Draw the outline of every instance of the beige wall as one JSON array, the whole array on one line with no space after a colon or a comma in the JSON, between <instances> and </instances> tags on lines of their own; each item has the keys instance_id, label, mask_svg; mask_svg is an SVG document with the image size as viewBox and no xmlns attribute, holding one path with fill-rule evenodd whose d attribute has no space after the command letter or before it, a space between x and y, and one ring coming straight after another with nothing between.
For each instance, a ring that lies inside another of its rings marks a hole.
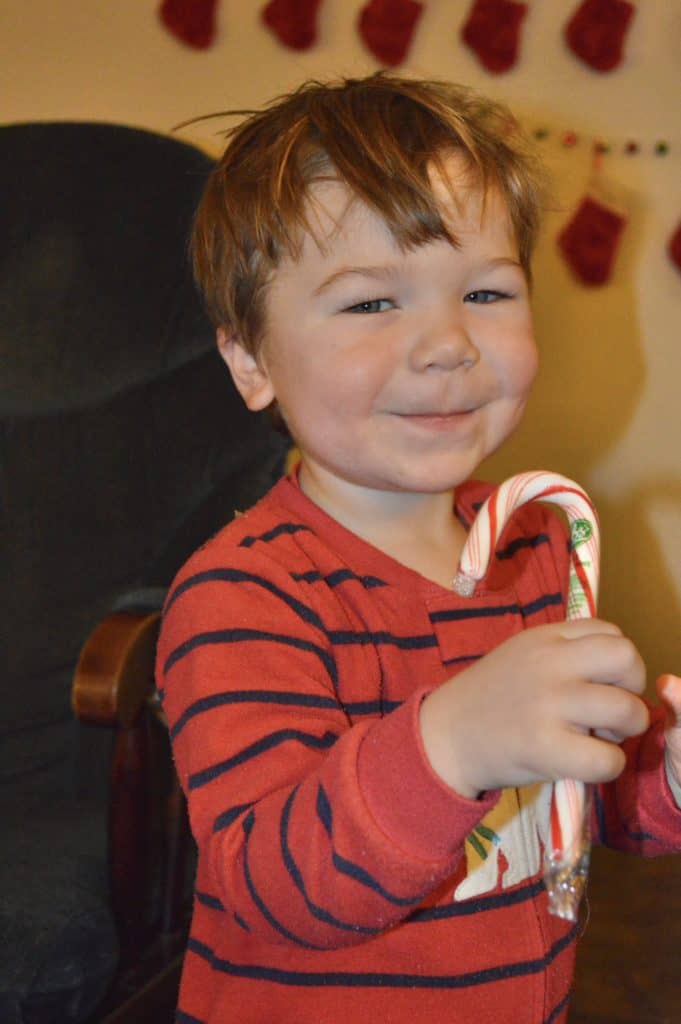
<instances>
[{"instance_id":1,"label":"beige wall","mask_svg":"<svg viewBox=\"0 0 681 1024\"><path fill-rule=\"evenodd\" d=\"M470 0L429 0L404 72L462 80L508 101L531 128L545 123L554 133L542 146L556 177L560 208L549 216L536 263L536 314L543 364L539 387L525 424L509 450L493 460L488 470L497 476L538 466L571 474L590 490L601 511L604 529L602 613L619 621L640 645L652 676L666 668L681 671L680 617L681 607L681 275L666 258L665 243L681 216L681 118L679 114L681 7L679 0L657 0L639 4L624 66L607 76L585 68L565 48L559 33L578 0L529 4L520 63L512 72L496 78L485 73L456 38ZM0 95L4 121L64 119L112 120L166 132L180 120L222 108L253 106L311 76L366 73L377 67L356 36L355 19L362 0L323 0L318 45L303 55L284 50L259 24L258 12L265 0L220 0L218 40L211 50L199 53L182 47L157 23L155 0L0 0ZM606 156L601 180L628 213L630 221L612 284L592 291L577 286L556 251L553 238L586 187L590 173L589 145L563 149L556 136L568 127L590 138L601 136L620 146L630 138L642 143L640 156ZM198 126L184 136L210 148L215 147L214 124ZM673 146L666 159L651 155L652 144L663 137Z\"/></svg>"}]
</instances>

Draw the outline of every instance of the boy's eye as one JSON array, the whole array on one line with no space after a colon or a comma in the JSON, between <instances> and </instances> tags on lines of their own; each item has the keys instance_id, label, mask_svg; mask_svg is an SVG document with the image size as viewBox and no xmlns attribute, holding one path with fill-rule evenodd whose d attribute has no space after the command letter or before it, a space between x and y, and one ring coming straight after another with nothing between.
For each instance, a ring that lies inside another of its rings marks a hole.
<instances>
[{"instance_id":1,"label":"boy's eye","mask_svg":"<svg viewBox=\"0 0 681 1024\"><path fill-rule=\"evenodd\" d=\"M368 300L352 305L343 311L350 313L371 314L384 312L393 307L393 302L388 299L375 299L373 300Z\"/></svg>"},{"instance_id":2,"label":"boy's eye","mask_svg":"<svg viewBox=\"0 0 681 1024\"><path fill-rule=\"evenodd\" d=\"M506 293L490 290L477 290L468 293L465 297L464 301L480 304L486 304L509 298L510 296Z\"/></svg>"}]
</instances>

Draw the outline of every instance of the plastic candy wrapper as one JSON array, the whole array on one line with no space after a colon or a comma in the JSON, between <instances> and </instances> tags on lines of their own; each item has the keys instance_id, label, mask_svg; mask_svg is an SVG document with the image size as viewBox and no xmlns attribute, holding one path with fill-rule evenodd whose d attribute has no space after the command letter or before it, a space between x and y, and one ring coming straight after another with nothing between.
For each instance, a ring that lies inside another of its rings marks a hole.
<instances>
[{"instance_id":1,"label":"plastic candy wrapper","mask_svg":"<svg viewBox=\"0 0 681 1024\"><path fill-rule=\"evenodd\" d=\"M481 507L468 535L453 587L461 596L472 596L478 583L485 575L491 557L510 518L519 507L530 501L541 501L559 505L566 513L571 535L571 557L567 612L567 620L594 616L596 612L600 558L600 538L597 514L589 498L576 483L555 473L536 471L513 476L498 487ZM549 911L556 916L575 922L588 876L590 848L589 822L590 818L590 788L575 780L560 780L553 785L550 818L550 836L545 855L544 879L549 898Z\"/></svg>"}]
</instances>

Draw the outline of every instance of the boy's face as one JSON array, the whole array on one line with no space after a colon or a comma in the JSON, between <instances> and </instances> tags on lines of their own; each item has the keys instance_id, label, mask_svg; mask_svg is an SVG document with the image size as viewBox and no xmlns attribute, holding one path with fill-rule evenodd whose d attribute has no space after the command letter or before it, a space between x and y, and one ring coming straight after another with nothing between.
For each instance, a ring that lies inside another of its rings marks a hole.
<instances>
[{"instance_id":1,"label":"boy's face","mask_svg":"<svg viewBox=\"0 0 681 1024\"><path fill-rule=\"evenodd\" d=\"M458 212L441 182L434 181L460 249L440 239L403 253L382 221L337 181L316 185L309 204L315 237L306 235L299 260L285 259L276 271L268 293L265 339L257 364L234 340L222 339L220 348L250 409L262 409L275 397L302 456L301 485L311 493L324 489L327 501L357 499L369 492L443 493L465 480L510 434L521 417L536 372L537 360L527 285L508 213L499 194L489 192L481 224L481 192L467 183L463 161L456 153L445 165L462 203Z\"/></svg>"}]
</instances>

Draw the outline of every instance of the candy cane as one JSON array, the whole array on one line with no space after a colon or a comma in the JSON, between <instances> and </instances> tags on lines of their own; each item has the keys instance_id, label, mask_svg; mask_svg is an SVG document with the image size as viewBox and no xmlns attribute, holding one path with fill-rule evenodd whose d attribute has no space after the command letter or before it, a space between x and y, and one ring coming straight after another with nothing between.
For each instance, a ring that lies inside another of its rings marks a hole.
<instances>
[{"instance_id":1,"label":"candy cane","mask_svg":"<svg viewBox=\"0 0 681 1024\"><path fill-rule=\"evenodd\" d=\"M555 473L538 471L516 475L500 485L481 507L468 535L454 583L454 589L462 596L470 597L487 570L491 556L510 517L521 505L535 500L553 503L563 508L567 516L571 534L571 554L567 611L567 619L587 618L596 614L600 551L600 540L597 514L589 498L576 483ZM550 910L554 915L575 921L579 904L585 886L589 857L588 816L588 792L583 783L575 780L562 780L555 783L552 792L549 847L546 852L545 878Z\"/></svg>"}]
</instances>

